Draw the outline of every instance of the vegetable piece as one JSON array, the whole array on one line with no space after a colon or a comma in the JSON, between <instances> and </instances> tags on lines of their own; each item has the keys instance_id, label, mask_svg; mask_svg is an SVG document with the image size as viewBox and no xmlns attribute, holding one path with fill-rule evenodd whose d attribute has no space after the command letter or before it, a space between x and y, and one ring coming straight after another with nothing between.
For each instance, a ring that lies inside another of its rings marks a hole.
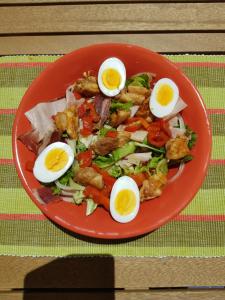
<instances>
[{"instance_id":1,"label":"vegetable piece","mask_svg":"<svg viewBox=\"0 0 225 300\"><path fill-rule=\"evenodd\" d=\"M148 75L149 74L144 73L136 76L133 76L133 77L127 80L126 85L127 86L131 85L134 86L142 86L148 89L150 88L149 83L150 79Z\"/></svg>"},{"instance_id":2,"label":"vegetable piece","mask_svg":"<svg viewBox=\"0 0 225 300\"><path fill-rule=\"evenodd\" d=\"M85 144L79 140L78 139L76 146L77 153L78 152L82 152L86 150L87 148Z\"/></svg>"},{"instance_id":3,"label":"vegetable piece","mask_svg":"<svg viewBox=\"0 0 225 300\"><path fill-rule=\"evenodd\" d=\"M69 180L69 179L73 177L74 175L73 170L72 172L72 168L68 169L66 173L58 179L58 182L61 184L66 186L67 184L68 186Z\"/></svg>"},{"instance_id":4,"label":"vegetable piece","mask_svg":"<svg viewBox=\"0 0 225 300\"><path fill-rule=\"evenodd\" d=\"M94 163L99 167L101 168L105 168L109 167L115 163L113 157L111 156L98 156L96 157L98 158L94 159Z\"/></svg>"},{"instance_id":5,"label":"vegetable piece","mask_svg":"<svg viewBox=\"0 0 225 300\"><path fill-rule=\"evenodd\" d=\"M116 178L120 177L122 174L123 173L121 167L117 165L113 165L108 171L110 175Z\"/></svg>"},{"instance_id":6,"label":"vegetable piece","mask_svg":"<svg viewBox=\"0 0 225 300\"><path fill-rule=\"evenodd\" d=\"M80 152L77 156L77 160L79 161L80 167L89 167L91 165L92 161L92 152L91 150L87 150L83 152Z\"/></svg>"},{"instance_id":7,"label":"vegetable piece","mask_svg":"<svg viewBox=\"0 0 225 300\"><path fill-rule=\"evenodd\" d=\"M75 155L76 153L76 140L71 139L67 139L66 142L72 149L74 153Z\"/></svg>"},{"instance_id":8,"label":"vegetable piece","mask_svg":"<svg viewBox=\"0 0 225 300\"><path fill-rule=\"evenodd\" d=\"M97 204L92 200L94 199L88 198L86 200L87 205L86 210L86 216L88 216L92 214L95 210L97 208Z\"/></svg>"},{"instance_id":9,"label":"vegetable piece","mask_svg":"<svg viewBox=\"0 0 225 300\"><path fill-rule=\"evenodd\" d=\"M165 149L163 148L159 148L159 149L149 145L143 143L135 142L134 142L136 146L150 149L153 151L157 153L165 153Z\"/></svg>"},{"instance_id":10,"label":"vegetable piece","mask_svg":"<svg viewBox=\"0 0 225 300\"><path fill-rule=\"evenodd\" d=\"M121 159L129 154L134 153L136 148L135 144L134 142L130 142L124 145L124 146L113 151L112 154L113 159L115 162Z\"/></svg>"},{"instance_id":11,"label":"vegetable piece","mask_svg":"<svg viewBox=\"0 0 225 300\"><path fill-rule=\"evenodd\" d=\"M153 157L148 164L148 168L151 169L156 169L157 166L160 160L162 160L162 155L158 157Z\"/></svg>"},{"instance_id":12,"label":"vegetable piece","mask_svg":"<svg viewBox=\"0 0 225 300\"><path fill-rule=\"evenodd\" d=\"M110 131L116 131L116 129L108 125L106 125L102 127L99 131L99 135L102 136L106 136L106 134Z\"/></svg>"},{"instance_id":13,"label":"vegetable piece","mask_svg":"<svg viewBox=\"0 0 225 300\"><path fill-rule=\"evenodd\" d=\"M113 101L111 102L110 111L113 112L117 110L130 110L130 109L133 105L133 103L131 102L124 103L117 101Z\"/></svg>"},{"instance_id":14,"label":"vegetable piece","mask_svg":"<svg viewBox=\"0 0 225 300\"><path fill-rule=\"evenodd\" d=\"M73 181L71 177L69 181L69 185L72 189L77 190L81 190L81 191L85 189L85 187L75 182L74 183L74 179Z\"/></svg>"},{"instance_id":15,"label":"vegetable piece","mask_svg":"<svg viewBox=\"0 0 225 300\"><path fill-rule=\"evenodd\" d=\"M96 203L103 206L108 212L109 210L109 198L106 197L101 191L96 188L92 187L93 186L87 185L84 191L84 195L89 198L92 198L94 201Z\"/></svg>"},{"instance_id":16,"label":"vegetable piece","mask_svg":"<svg viewBox=\"0 0 225 300\"><path fill-rule=\"evenodd\" d=\"M159 161L157 165L156 170L157 173L161 173L165 175L168 173L168 167L167 160L165 159L163 159Z\"/></svg>"},{"instance_id":17,"label":"vegetable piece","mask_svg":"<svg viewBox=\"0 0 225 300\"><path fill-rule=\"evenodd\" d=\"M85 197L84 192L79 190L80 191L76 191L73 195L73 199L76 205L77 203L77 205L81 204Z\"/></svg>"},{"instance_id":18,"label":"vegetable piece","mask_svg":"<svg viewBox=\"0 0 225 300\"><path fill-rule=\"evenodd\" d=\"M157 121L150 123L148 129L148 133L147 138L149 143L157 147L161 147L165 145L166 143L170 138L170 134L169 130L168 123L162 120L158 120L160 121Z\"/></svg>"},{"instance_id":19,"label":"vegetable piece","mask_svg":"<svg viewBox=\"0 0 225 300\"><path fill-rule=\"evenodd\" d=\"M110 175L107 171L103 170L96 165L97 164L92 164L92 168L100 174L101 174L103 178L104 184L110 186L111 189L114 184L116 180L111 176Z\"/></svg>"},{"instance_id":20,"label":"vegetable piece","mask_svg":"<svg viewBox=\"0 0 225 300\"><path fill-rule=\"evenodd\" d=\"M107 137L116 138L117 136L117 131L115 130L111 131L108 131L105 136Z\"/></svg>"},{"instance_id":21,"label":"vegetable piece","mask_svg":"<svg viewBox=\"0 0 225 300\"><path fill-rule=\"evenodd\" d=\"M192 149L194 145L195 145L197 140L197 136L196 132L195 132L188 126L186 126L186 132L185 134L189 139L188 145L189 149Z\"/></svg>"},{"instance_id":22,"label":"vegetable piece","mask_svg":"<svg viewBox=\"0 0 225 300\"><path fill-rule=\"evenodd\" d=\"M130 139L138 142L144 142L145 138L147 137L148 131L142 130L138 130L134 132L133 132L130 137Z\"/></svg>"},{"instance_id":23,"label":"vegetable piece","mask_svg":"<svg viewBox=\"0 0 225 300\"><path fill-rule=\"evenodd\" d=\"M143 183L146 178L146 174L144 173L137 173L139 174L134 174L128 175L133 179L135 179L133 180L137 183L138 187L142 186Z\"/></svg>"},{"instance_id":24,"label":"vegetable piece","mask_svg":"<svg viewBox=\"0 0 225 300\"><path fill-rule=\"evenodd\" d=\"M61 193L61 189L57 186L55 185L51 187L52 191L52 194L55 195L60 195Z\"/></svg>"}]
</instances>

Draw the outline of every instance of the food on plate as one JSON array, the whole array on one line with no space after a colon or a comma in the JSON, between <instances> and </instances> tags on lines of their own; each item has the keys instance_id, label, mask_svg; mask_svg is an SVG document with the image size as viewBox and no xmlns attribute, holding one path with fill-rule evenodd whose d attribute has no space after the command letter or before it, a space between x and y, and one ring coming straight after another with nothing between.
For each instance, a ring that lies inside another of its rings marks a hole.
<instances>
[{"instance_id":1,"label":"food on plate","mask_svg":"<svg viewBox=\"0 0 225 300\"><path fill-rule=\"evenodd\" d=\"M191 150L196 143L197 135L185 122L182 116L182 111L187 105L180 96L179 88L173 80L168 78L160 78L148 72L142 72L127 78L125 64L115 56L107 59L101 64L97 76L85 69L82 76L66 89L64 98L46 103L40 103L25 113L33 128L29 131L18 137L37 157L32 170L34 175L42 184L42 188L35 190L44 203L49 203L52 195L59 195L62 200L72 202L78 205L86 201L86 215L92 214L97 207L101 206L109 212L114 220L121 223L131 222L138 214L140 203L161 196L164 192L166 185L178 178L184 169L184 164L192 159ZM171 167L177 167L178 171L172 179L168 174ZM46 192L48 196L46 202L43 196Z\"/></svg>"},{"instance_id":2,"label":"food on plate","mask_svg":"<svg viewBox=\"0 0 225 300\"><path fill-rule=\"evenodd\" d=\"M98 72L98 84L100 89L104 95L111 97L118 95L120 91L124 88L126 80L126 70L124 64L120 59L113 57L106 59L101 65Z\"/></svg>"},{"instance_id":3,"label":"food on plate","mask_svg":"<svg viewBox=\"0 0 225 300\"><path fill-rule=\"evenodd\" d=\"M139 189L136 183L131 177L127 176L123 176L118 179L117 179L112 188L111 194L110 197L110 212L113 218L117 221L121 223L125 223L129 222L135 218L139 210L140 202L140 196Z\"/></svg>"},{"instance_id":4,"label":"food on plate","mask_svg":"<svg viewBox=\"0 0 225 300\"><path fill-rule=\"evenodd\" d=\"M33 172L34 176L41 182L46 183L52 182L56 180L62 176L71 166L74 160L74 154L71 148L68 144L60 142L56 142L49 145L40 153L36 160L34 165Z\"/></svg>"}]
</instances>

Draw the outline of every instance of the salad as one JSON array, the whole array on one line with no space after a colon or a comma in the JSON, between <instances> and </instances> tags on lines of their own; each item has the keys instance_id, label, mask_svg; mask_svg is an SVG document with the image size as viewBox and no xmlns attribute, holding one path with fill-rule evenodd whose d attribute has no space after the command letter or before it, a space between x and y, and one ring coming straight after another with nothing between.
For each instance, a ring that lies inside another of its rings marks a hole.
<instances>
[{"instance_id":1,"label":"salad","mask_svg":"<svg viewBox=\"0 0 225 300\"><path fill-rule=\"evenodd\" d=\"M32 126L32 130L23 134L19 138L28 148L36 154L36 160L32 162L27 162L26 169L32 172L36 179L43 185L34 191L37 198L44 204L54 201L68 201L78 205L86 203L86 215L92 214L98 207L102 207L108 211L114 220L123 223L132 221L138 213L141 203L160 196L168 183L175 180L182 172L185 164L192 159L191 150L195 144L197 136L182 118L182 110L188 106L181 98L179 94L179 88L174 81L168 78L157 79L157 75L149 72L143 72L127 78L125 64L117 58L112 57L105 60L101 65L96 76L87 70L65 92L65 97L45 103L40 103L25 113ZM168 178L168 171L175 166L179 169L172 178Z\"/></svg>"}]
</instances>

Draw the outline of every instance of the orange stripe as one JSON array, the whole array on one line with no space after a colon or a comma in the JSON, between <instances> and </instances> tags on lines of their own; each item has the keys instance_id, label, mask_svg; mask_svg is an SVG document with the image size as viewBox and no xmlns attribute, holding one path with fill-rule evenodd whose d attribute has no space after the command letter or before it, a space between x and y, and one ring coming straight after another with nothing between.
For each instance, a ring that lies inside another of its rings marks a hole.
<instances>
[{"instance_id":1,"label":"orange stripe","mask_svg":"<svg viewBox=\"0 0 225 300\"><path fill-rule=\"evenodd\" d=\"M48 218L46 217L42 214L0 214L0 220L35 220L40 221L45 220Z\"/></svg>"},{"instance_id":2,"label":"orange stripe","mask_svg":"<svg viewBox=\"0 0 225 300\"><path fill-rule=\"evenodd\" d=\"M12 109L8 108L10 109L0 109L0 115L3 114L16 114L17 110L18 109L14 109L10 108Z\"/></svg>"},{"instance_id":3,"label":"orange stripe","mask_svg":"<svg viewBox=\"0 0 225 300\"><path fill-rule=\"evenodd\" d=\"M225 220L225 215L179 215L173 218L174 221L181 221L192 222L196 221L199 222L203 221L210 222L219 221L224 222ZM0 214L0 220L32 220L43 221L47 219L48 218L44 215L42 214Z\"/></svg>"},{"instance_id":4,"label":"orange stripe","mask_svg":"<svg viewBox=\"0 0 225 300\"><path fill-rule=\"evenodd\" d=\"M225 109L207 109L207 113L210 114L225 114Z\"/></svg>"},{"instance_id":5,"label":"orange stripe","mask_svg":"<svg viewBox=\"0 0 225 300\"><path fill-rule=\"evenodd\" d=\"M14 165L14 160L12 159L6 159L2 158L1 160L0 158L0 165Z\"/></svg>"}]
</instances>

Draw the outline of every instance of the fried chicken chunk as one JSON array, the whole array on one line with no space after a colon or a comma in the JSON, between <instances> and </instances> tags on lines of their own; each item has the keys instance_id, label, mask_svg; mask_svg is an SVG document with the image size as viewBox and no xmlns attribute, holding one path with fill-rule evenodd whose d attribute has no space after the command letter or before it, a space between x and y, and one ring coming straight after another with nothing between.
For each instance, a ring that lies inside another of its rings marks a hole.
<instances>
[{"instance_id":1,"label":"fried chicken chunk","mask_svg":"<svg viewBox=\"0 0 225 300\"><path fill-rule=\"evenodd\" d=\"M117 146L118 148L123 146L124 145L129 142L131 135L131 133L127 131L118 131L117 134Z\"/></svg>"},{"instance_id":2,"label":"fried chicken chunk","mask_svg":"<svg viewBox=\"0 0 225 300\"><path fill-rule=\"evenodd\" d=\"M118 147L118 142L117 138L107 137L101 137L103 138L99 138L92 146L92 148L96 154L101 155L105 155L109 153Z\"/></svg>"},{"instance_id":3,"label":"fried chicken chunk","mask_svg":"<svg viewBox=\"0 0 225 300\"><path fill-rule=\"evenodd\" d=\"M96 77L90 75L90 72L86 73L86 71L83 75L83 78L78 79L75 83L74 86L74 90L82 95L89 97L89 96L93 96L100 93L99 87L98 86Z\"/></svg>"},{"instance_id":4,"label":"fried chicken chunk","mask_svg":"<svg viewBox=\"0 0 225 300\"><path fill-rule=\"evenodd\" d=\"M118 111L111 114L110 122L111 126L116 127L122 123L130 117L130 111L122 110L118 110Z\"/></svg>"},{"instance_id":5,"label":"fried chicken chunk","mask_svg":"<svg viewBox=\"0 0 225 300\"><path fill-rule=\"evenodd\" d=\"M151 112L150 113L149 103L149 99L145 99L135 115L135 116L144 118L145 119L147 120L145 121L152 122L153 120L153 116Z\"/></svg>"},{"instance_id":6,"label":"fried chicken chunk","mask_svg":"<svg viewBox=\"0 0 225 300\"><path fill-rule=\"evenodd\" d=\"M188 147L188 139L186 136L182 135L183 136L179 136L173 139L170 139L166 144L166 157L171 160L175 160L180 159L184 157L190 153L190 149Z\"/></svg>"},{"instance_id":7,"label":"fried chicken chunk","mask_svg":"<svg viewBox=\"0 0 225 300\"><path fill-rule=\"evenodd\" d=\"M77 139L78 121L78 116L77 107L74 105L62 112L58 112L54 117L54 121L57 129L58 129L60 133L67 132L68 135L73 139Z\"/></svg>"},{"instance_id":8,"label":"fried chicken chunk","mask_svg":"<svg viewBox=\"0 0 225 300\"><path fill-rule=\"evenodd\" d=\"M92 167L84 167L86 168L81 168L77 173L74 179L74 181L84 185L91 185L99 189L102 189L104 186L103 178L101 174L97 173Z\"/></svg>"},{"instance_id":9,"label":"fried chicken chunk","mask_svg":"<svg viewBox=\"0 0 225 300\"><path fill-rule=\"evenodd\" d=\"M159 174L156 174L149 176L149 178L143 181L143 184L140 190L140 195L141 201L146 201L144 200L151 199L157 197L159 197L162 193L162 191L167 181L167 179L165 175L161 173L157 173Z\"/></svg>"}]
</instances>

